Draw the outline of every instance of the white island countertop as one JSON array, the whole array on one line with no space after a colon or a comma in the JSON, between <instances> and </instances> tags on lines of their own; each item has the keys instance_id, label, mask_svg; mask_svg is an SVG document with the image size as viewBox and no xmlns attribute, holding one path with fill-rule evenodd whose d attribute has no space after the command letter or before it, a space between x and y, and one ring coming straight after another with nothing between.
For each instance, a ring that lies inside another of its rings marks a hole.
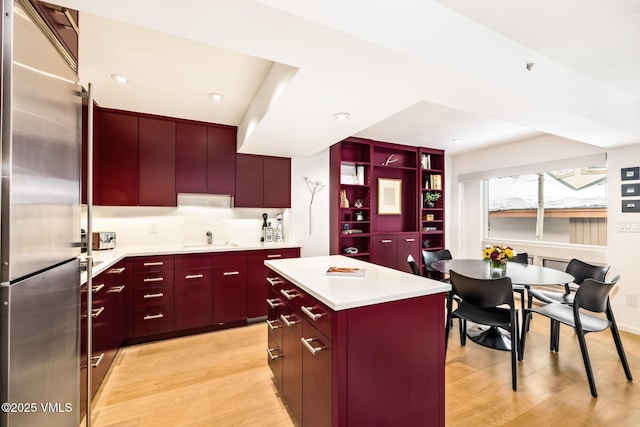
<instances>
[{"instance_id":1,"label":"white island countertop","mask_svg":"<svg viewBox=\"0 0 640 427\"><path fill-rule=\"evenodd\" d=\"M336 311L422 296L447 292L452 289L449 284L354 259L339 255L297 258L264 261L265 265L327 306ZM365 277L327 276L326 272L330 267L356 267L365 269Z\"/></svg>"}]
</instances>

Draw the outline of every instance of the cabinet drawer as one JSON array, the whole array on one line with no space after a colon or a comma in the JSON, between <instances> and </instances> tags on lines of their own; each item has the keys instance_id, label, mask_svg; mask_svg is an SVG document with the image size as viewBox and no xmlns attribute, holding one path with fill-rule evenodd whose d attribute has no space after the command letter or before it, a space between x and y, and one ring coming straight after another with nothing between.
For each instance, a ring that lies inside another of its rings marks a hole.
<instances>
[{"instance_id":1,"label":"cabinet drawer","mask_svg":"<svg viewBox=\"0 0 640 427\"><path fill-rule=\"evenodd\" d=\"M282 375L283 355L282 348L281 344L276 343L270 336L268 339L267 349L268 359L268 364L273 374L277 389L282 387Z\"/></svg>"},{"instance_id":2,"label":"cabinet drawer","mask_svg":"<svg viewBox=\"0 0 640 427\"><path fill-rule=\"evenodd\" d=\"M269 308L268 313L267 325L268 333L268 337L274 341L278 347L282 348L282 333L283 323L280 317L281 311Z\"/></svg>"},{"instance_id":3,"label":"cabinet drawer","mask_svg":"<svg viewBox=\"0 0 640 427\"><path fill-rule=\"evenodd\" d=\"M149 272L135 273L134 278L134 289L143 289L153 287L173 285L174 283L174 270L167 270L165 271Z\"/></svg>"},{"instance_id":4,"label":"cabinet drawer","mask_svg":"<svg viewBox=\"0 0 640 427\"><path fill-rule=\"evenodd\" d=\"M143 310L155 308L169 307L173 309L174 303L174 286L156 286L142 289L136 288L134 292L134 310Z\"/></svg>"},{"instance_id":5,"label":"cabinet drawer","mask_svg":"<svg viewBox=\"0 0 640 427\"><path fill-rule=\"evenodd\" d=\"M234 252L213 253L213 263L214 267L234 266L235 267L246 267L247 261L247 252L243 251L238 251Z\"/></svg>"},{"instance_id":6,"label":"cabinet drawer","mask_svg":"<svg viewBox=\"0 0 640 427\"><path fill-rule=\"evenodd\" d=\"M312 325L325 335L327 338L332 339L332 316L331 311L327 307L320 303L314 298L307 295L304 295L300 302L300 309L303 318L304 318Z\"/></svg>"},{"instance_id":7,"label":"cabinet drawer","mask_svg":"<svg viewBox=\"0 0 640 427\"><path fill-rule=\"evenodd\" d=\"M150 309L135 311L134 316L134 335L138 337L143 336L157 334L167 332L171 332L174 328L174 313L172 307L163 307L165 308L156 309L150 308Z\"/></svg>"},{"instance_id":8,"label":"cabinet drawer","mask_svg":"<svg viewBox=\"0 0 640 427\"><path fill-rule=\"evenodd\" d=\"M280 249L268 249L262 251L262 259L265 260L281 259L288 258L294 258L299 257L299 248L284 248Z\"/></svg>"},{"instance_id":9,"label":"cabinet drawer","mask_svg":"<svg viewBox=\"0 0 640 427\"><path fill-rule=\"evenodd\" d=\"M138 257L134 258L134 270L136 273L145 272L157 272L163 270L174 270L174 255L167 255L165 256L160 256Z\"/></svg>"},{"instance_id":10,"label":"cabinet drawer","mask_svg":"<svg viewBox=\"0 0 640 427\"><path fill-rule=\"evenodd\" d=\"M202 254L198 254L176 255L174 260L175 268L176 270L180 269L197 268L208 268L213 266L213 255L209 253Z\"/></svg>"}]
</instances>

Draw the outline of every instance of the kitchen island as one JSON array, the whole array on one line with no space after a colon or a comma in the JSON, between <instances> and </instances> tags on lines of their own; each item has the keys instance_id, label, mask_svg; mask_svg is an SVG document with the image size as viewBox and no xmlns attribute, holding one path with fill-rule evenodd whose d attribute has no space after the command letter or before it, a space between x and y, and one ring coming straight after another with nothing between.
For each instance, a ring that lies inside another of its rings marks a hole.
<instances>
[{"instance_id":1,"label":"kitchen island","mask_svg":"<svg viewBox=\"0 0 640 427\"><path fill-rule=\"evenodd\" d=\"M268 350L268 362L274 376L274 381L296 423L303 426L357 426L364 425L423 426L444 426L444 316L445 294L451 289L448 284L341 256L330 256L264 261L274 273L269 279ZM363 277L330 276L325 273L330 267L364 268Z\"/></svg>"}]
</instances>

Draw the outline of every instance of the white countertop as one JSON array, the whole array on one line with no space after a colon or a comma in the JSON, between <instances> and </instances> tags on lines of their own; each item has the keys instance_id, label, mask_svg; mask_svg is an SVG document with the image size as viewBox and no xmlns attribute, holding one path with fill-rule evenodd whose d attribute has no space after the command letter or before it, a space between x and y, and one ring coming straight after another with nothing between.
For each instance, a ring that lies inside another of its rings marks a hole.
<instances>
[{"instance_id":1,"label":"white countertop","mask_svg":"<svg viewBox=\"0 0 640 427\"><path fill-rule=\"evenodd\" d=\"M341 310L451 291L449 284L365 262L339 255L327 256L298 258L264 261L267 266L320 301L333 310ZM367 269L364 277L326 276L326 272L329 267L358 267Z\"/></svg>"},{"instance_id":2,"label":"white countertop","mask_svg":"<svg viewBox=\"0 0 640 427\"><path fill-rule=\"evenodd\" d=\"M228 252L232 251L263 250L289 248L298 248L302 245L294 242L276 243L260 243L246 242L244 243L215 243L211 245L177 245L155 246L131 247L118 248L98 251L93 249L92 253L94 264L92 274L93 277L101 273L119 261L127 257L136 256L143 256L166 255L198 253ZM86 283L87 279L87 272L81 274L81 283ZM86 257L86 253L79 258L83 261Z\"/></svg>"}]
</instances>

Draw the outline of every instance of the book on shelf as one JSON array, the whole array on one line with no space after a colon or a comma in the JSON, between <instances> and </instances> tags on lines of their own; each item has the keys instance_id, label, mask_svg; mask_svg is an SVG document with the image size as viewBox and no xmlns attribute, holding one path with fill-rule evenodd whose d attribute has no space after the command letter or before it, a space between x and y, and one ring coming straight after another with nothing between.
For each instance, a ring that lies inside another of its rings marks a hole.
<instances>
[{"instance_id":1,"label":"book on shelf","mask_svg":"<svg viewBox=\"0 0 640 427\"><path fill-rule=\"evenodd\" d=\"M441 190L442 188L442 176L440 175L430 175L429 189L437 190Z\"/></svg>"},{"instance_id":2,"label":"book on shelf","mask_svg":"<svg viewBox=\"0 0 640 427\"><path fill-rule=\"evenodd\" d=\"M422 169L431 169L431 159L430 154L427 154L423 153L421 159L421 165Z\"/></svg>"},{"instance_id":3,"label":"book on shelf","mask_svg":"<svg viewBox=\"0 0 640 427\"><path fill-rule=\"evenodd\" d=\"M326 272L326 276L333 276L354 277L364 277L366 269L362 268L354 267L330 267Z\"/></svg>"}]
</instances>

